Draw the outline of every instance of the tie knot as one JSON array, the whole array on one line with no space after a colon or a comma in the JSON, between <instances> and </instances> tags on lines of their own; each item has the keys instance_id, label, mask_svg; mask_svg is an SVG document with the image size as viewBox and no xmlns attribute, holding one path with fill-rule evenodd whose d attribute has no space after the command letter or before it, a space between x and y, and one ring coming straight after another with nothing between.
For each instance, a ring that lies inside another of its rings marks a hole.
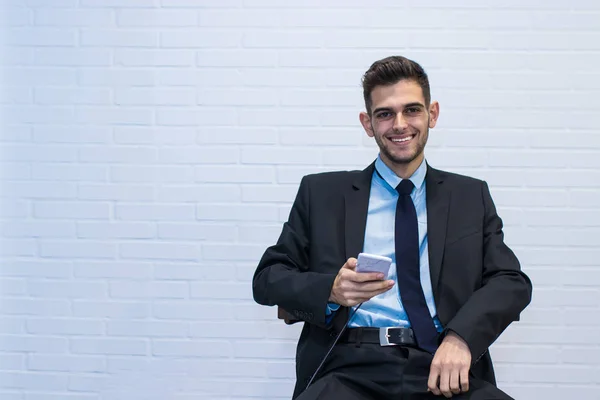
<instances>
[{"instance_id":1,"label":"tie knot","mask_svg":"<svg viewBox=\"0 0 600 400\"><path fill-rule=\"evenodd\" d=\"M401 195L410 195L414 187L414 185L411 180L407 179L403 179L398 185L396 188L397 192Z\"/></svg>"}]
</instances>

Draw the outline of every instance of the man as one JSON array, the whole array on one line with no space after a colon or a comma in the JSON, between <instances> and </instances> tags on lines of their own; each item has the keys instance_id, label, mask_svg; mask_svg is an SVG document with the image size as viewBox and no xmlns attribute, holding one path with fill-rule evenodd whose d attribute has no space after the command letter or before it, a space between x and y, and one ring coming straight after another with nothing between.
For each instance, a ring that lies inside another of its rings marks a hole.
<instances>
[{"instance_id":1,"label":"man","mask_svg":"<svg viewBox=\"0 0 600 400\"><path fill-rule=\"evenodd\" d=\"M363 171L335 172L305 176L277 244L268 248L260 261L253 279L254 299L262 305L278 305L305 322L297 348L297 380L293 399L434 399L442 396L458 399L511 399L497 388L488 348L530 302L532 287L514 254L503 242L502 222L497 214L486 182L434 169L425 162L424 155L429 129L435 127L439 114L439 104L431 99L427 75L420 65L403 57L393 56L375 62L363 76L363 86L366 112L360 113L360 121L368 136L374 138L380 150L378 158ZM391 257L393 262L388 275L356 271L356 257L361 252ZM341 336L308 388L311 377L340 332Z\"/></svg>"}]
</instances>

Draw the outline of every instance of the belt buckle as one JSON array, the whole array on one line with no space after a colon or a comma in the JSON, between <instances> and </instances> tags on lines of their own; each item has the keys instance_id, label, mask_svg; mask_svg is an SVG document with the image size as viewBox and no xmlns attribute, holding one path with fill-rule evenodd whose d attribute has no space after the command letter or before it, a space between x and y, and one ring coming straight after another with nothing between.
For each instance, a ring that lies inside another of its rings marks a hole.
<instances>
[{"instance_id":1,"label":"belt buckle","mask_svg":"<svg viewBox=\"0 0 600 400\"><path fill-rule=\"evenodd\" d=\"M380 327L379 330L379 341L381 346L395 346L398 345L394 343L390 343L390 338L389 331L390 327Z\"/></svg>"}]
</instances>

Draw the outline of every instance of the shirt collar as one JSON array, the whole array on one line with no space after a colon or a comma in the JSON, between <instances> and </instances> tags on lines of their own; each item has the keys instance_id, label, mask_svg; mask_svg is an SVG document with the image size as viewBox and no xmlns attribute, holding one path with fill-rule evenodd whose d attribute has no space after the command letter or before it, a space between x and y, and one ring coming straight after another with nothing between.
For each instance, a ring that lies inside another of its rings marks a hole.
<instances>
[{"instance_id":1,"label":"shirt collar","mask_svg":"<svg viewBox=\"0 0 600 400\"><path fill-rule=\"evenodd\" d=\"M383 180L394 189L396 188L402 179L396 175L394 171L387 166L381 159L379 154L375 163L375 167L377 171ZM409 179L411 180L417 190L419 190L423 184L425 179L427 168L427 164L424 158L422 162Z\"/></svg>"}]
</instances>

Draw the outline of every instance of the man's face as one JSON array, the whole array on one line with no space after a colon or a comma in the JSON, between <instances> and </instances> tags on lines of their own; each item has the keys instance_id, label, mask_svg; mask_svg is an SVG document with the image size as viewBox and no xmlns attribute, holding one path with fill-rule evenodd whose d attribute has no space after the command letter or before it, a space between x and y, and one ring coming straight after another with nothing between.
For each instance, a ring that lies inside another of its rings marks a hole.
<instances>
[{"instance_id":1,"label":"man's face","mask_svg":"<svg viewBox=\"0 0 600 400\"><path fill-rule=\"evenodd\" d=\"M369 137L374 137L379 147L382 160L391 167L395 166L403 168L412 164L420 165L424 157L423 152L427 142L429 129L435 126L439 112L439 103L433 102L427 108L421 87L414 80L402 80L392 85L378 86L371 91L372 104L371 115L361 113L360 120Z\"/></svg>"}]
</instances>

